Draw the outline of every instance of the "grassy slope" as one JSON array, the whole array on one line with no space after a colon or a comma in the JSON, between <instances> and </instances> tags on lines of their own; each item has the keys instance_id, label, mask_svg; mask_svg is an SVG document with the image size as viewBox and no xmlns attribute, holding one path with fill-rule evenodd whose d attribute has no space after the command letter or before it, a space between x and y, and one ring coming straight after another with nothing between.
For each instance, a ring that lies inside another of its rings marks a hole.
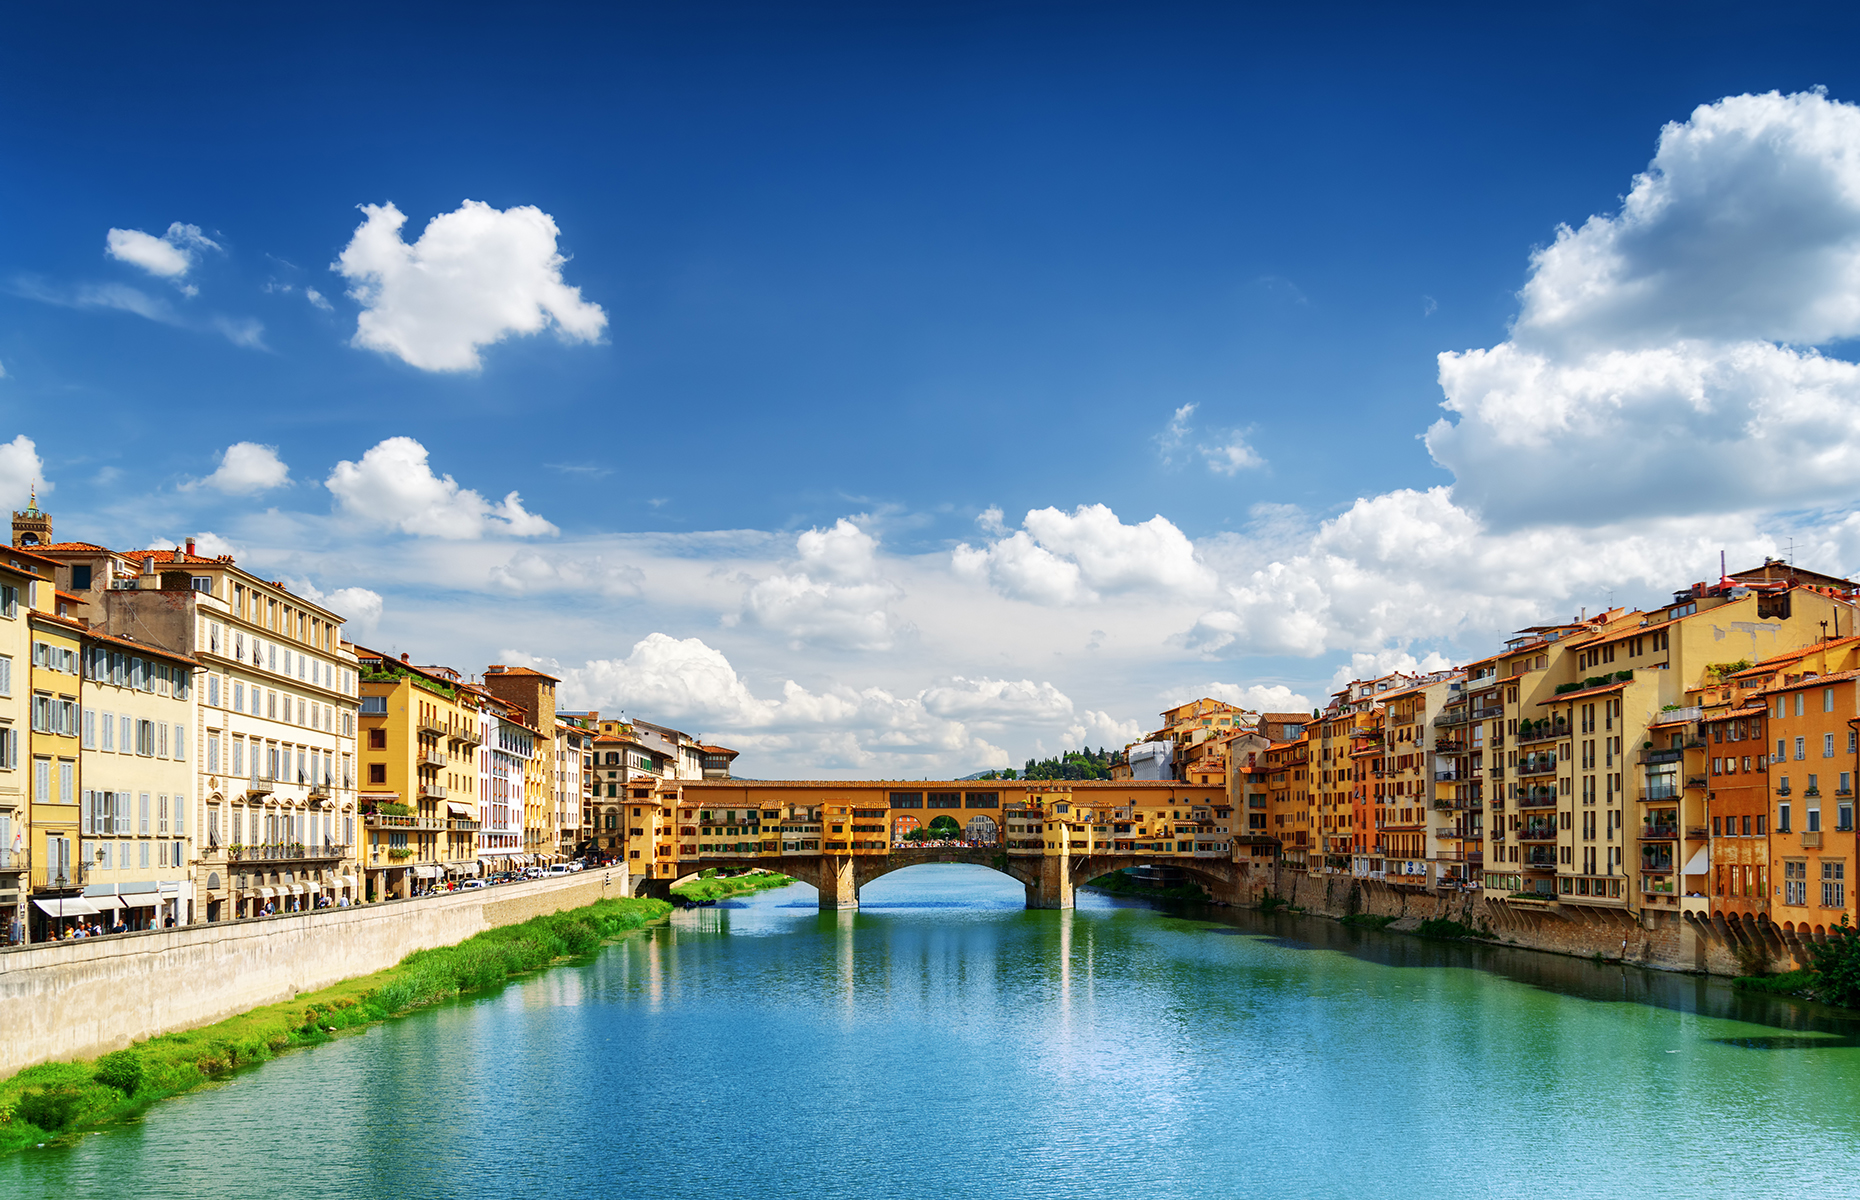
<instances>
[{"instance_id":1,"label":"grassy slope","mask_svg":"<svg viewBox=\"0 0 1860 1200\"><path fill-rule=\"evenodd\" d=\"M287 1049L330 1040L335 1031L364 1025L469 991L490 987L563 958L587 954L610 938L665 915L671 907L658 900L614 899L480 933L454 946L417 951L392 968L262 1008L198 1029L158 1036L92 1062L47 1063L26 1070L0 1083L0 1153L8 1153L133 1116L158 1100L197 1088L226 1072L266 1060Z\"/></svg>"},{"instance_id":2,"label":"grassy slope","mask_svg":"<svg viewBox=\"0 0 1860 1200\"><path fill-rule=\"evenodd\" d=\"M726 878L714 876L693 877L679 882L672 890L674 895L697 901L721 899L789 885L794 881L791 877L773 872L759 872Z\"/></svg>"}]
</instances>

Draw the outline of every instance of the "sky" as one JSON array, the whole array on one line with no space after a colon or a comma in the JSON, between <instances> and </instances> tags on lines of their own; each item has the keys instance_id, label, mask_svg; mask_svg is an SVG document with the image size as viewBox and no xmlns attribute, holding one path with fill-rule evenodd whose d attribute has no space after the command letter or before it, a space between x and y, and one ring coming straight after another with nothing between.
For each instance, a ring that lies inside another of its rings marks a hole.
<instances>
[{"instance_id":1,"label":"sky","mask_svg":"<svg viewBox=\"0 0 1860 1200\"><path fill-rule=\"evenodd\" d=\"M35 482L59 536L129 549L195 539L344 613L353 639L471 673L492 662L534 664L562 676L564 703L660 721L740 749L746 777L950 776L1139 736L1164 708L1204 694L1272 711L1310 709L1350 677L1468 661L1522 625L1640 603L1775 553L1839 575L1860 571L1860 64L1852 9L1782 4L1339 5L694 3L500 7L46 5L12 14L0 64L0 489L18 507Z\"/></svg>"}]
</instances>

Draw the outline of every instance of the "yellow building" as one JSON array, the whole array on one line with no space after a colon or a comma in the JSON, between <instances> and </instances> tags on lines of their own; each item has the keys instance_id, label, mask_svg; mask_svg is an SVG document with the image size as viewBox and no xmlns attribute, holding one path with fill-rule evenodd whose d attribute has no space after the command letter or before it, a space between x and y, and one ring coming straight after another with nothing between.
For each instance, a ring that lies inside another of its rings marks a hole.
<instances>
[{"instance_id":1,"label":"yellow building","mask_svg":"<svg viewBox=\"0 0 1860 1200\"><path fill-rule=\"evenodd\" d=\"M0 560L0 945L24 940L30 891L30 754L32 637L30 617L39 588L50 593L51 564L15 550Z\"/></svg>"},{"instance_id":2,"label":"yellow building","mask_svg":"<svg viewBox=\"0 0 1860 1200\"><path fill-rule=\"evenodd\" d=\"M98 923L106 929L136 930L192 922L196 915L192 864L199 831L195 826L195 661L185 655L90 631L82 639L80 845L85 900L99 909Z\"/></svg>"},{"instance_id":3,"label":"yellow building","mask_svg":"<svg viewBox=\"0 0 1860 1200\"><path fill-rule=\"evenodd\" d=\"M361 791L365 837L363 866L367 899L405 898L478 873L480 715L477 698L449 668L411 665L406 655L394 657L358 646L356 650L360 674Z\"/></svg>"},{"instance_id":4,"label":"yellow building","mask_svg":"<svg viewBox=\"0 0 1860 1200\"><path fill-rule=\"evenodd\" d=\"M495 664L488 666L479 685L495 696L522 709L525 722L537 732L536 753L525 765L522 857L532 864L549 864L562 858L561 832L557 823L555 746L557 742L556 691L559 680L535 669Z\"/></svg>"},{"instance_id":5,"label":"yellow building","mask_svg":"<svg viewBox=\"0 0 1860 1200\"><path fill-rule=\"evenodd\" d=\"M35 609L27 616L31 640L29 744L22 759L30 764L29 854L34 913L29 914L30 940L39 941L68 927L75 918L96 916L96 909L82 900L83 874L79 853L80 723L81 658L84 630L78 620ZM54 593L54 605L62 607L64 602ZM34 593L51 590L41 586Z\"/></svg>"}]
</instances>

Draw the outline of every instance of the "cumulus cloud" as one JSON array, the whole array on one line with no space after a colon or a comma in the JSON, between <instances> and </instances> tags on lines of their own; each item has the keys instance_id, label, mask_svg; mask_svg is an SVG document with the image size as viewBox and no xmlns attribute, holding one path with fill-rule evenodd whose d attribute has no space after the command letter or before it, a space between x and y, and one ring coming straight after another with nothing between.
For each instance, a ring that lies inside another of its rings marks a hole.
<instances>
[{"instance_id":1,"label":"cumulus cloud","mask_svg":"<svg viewBox=\"0 0 1860 1200\"><path fill-rule=\"evenodd\" d=\"M518 493L512 490L500 504L493 505L477 492L460 486L450 475L436 475L428 463L428 450L413 438L401 436L385 439L365 453L360 462L340 461L324 483L348 514L364 522L393 527L410 534L456 540L477 538L490 534L526 537L553 535L559 532L552 523L523 509Z\"/></svg>"},{"instance_id":2,"label":"cumulus cloud","mask_svg":"<svg viewBox=\"0 0 1860 1200\"><path fill-rule=\"evenodd\" d=\"M831 528L806 530L796 538L797 559L790 569L755 581L746 592L743 615L757 625L787 637L794 649L810 643L859 650L889 649L896 633L890 605L903 594L900 588L876 574L877 540L855 523L842 517Z\"/></svg>"},{"instance_id":3,"label":"cumulus cloud","mask_svg":"<svg viewBox=\"0 0 1860 1200\"><path fill-rule=\"evenodd\" d=\"M220 250L219 245L205 236L197 226L174 222L160 238L136 229L110 228L106 236L106 252L109 257L137 267L158 278L175 283L187 295L196 295L196 288L181 282L198 261L199 253L204 250Z\"/></svg>"},{"instance_id":4,"label":"cumulus cloud","mask_svg":"<svg viewBox=\"0 0 1860 1200\"><path fill-rule=\"evenodd\" d=\"M37 451L35 441L24 434L18 434L9 442L0 443L0 501L20 508L24 507L35 484L40 493L50 493L54 486L44 479L44 464Z\"/></svg>"},{"instance_id":5,"label":"cumulus cloud","mask_svg":"<svg viewBox=\"0 0 1860 1200\"><path fill-rule=\"evenodd\" d=\"M1007 596L1035 603L1054 605L1092 603L1109 594L1153 592L1181 596L1202 596L1213 590L1216 575L1197 555L1193 544L1181 530L1160 515L1136 525L1125 525L1107 505L1081 505L1070 514L1051 507L1027 512L1020 529L979 548L963 542L952 553L952 567L961 576L985 581Z\"/></svg>"},{"instance_id":6,"label":"cumulus cloud","mask_svg":"<svg viewBox=\"0 0 1860 1200\"><path fill-rule=\"evenodd\" d=\"M320 605L341 616L346 623L348 635L372 632L378 625L384 610L384 598L375 591L360 587L345 587L325 593L306 580L288 580L287 584L291 590L313 603ZM202 554L209 553L207 549L197 543L197 551Z\"/></svg>"},{"instance_id":7,"label":"cumulus cloud","mask_svg":"<svg viewBox=\"0 0 1860 1200\"><path fill-rule=\"evenodd\" d=\"M1535 254L1511 336L1497 347L1440 355L1440 380L1448 412L1427 434L1428 449L1457 478L1456 499L1499 525L1810 505L1845 499L1860 463L1860 367L1825 353L1826 344L1860 335L1860 109L1816 93L1731 96L1664 127L1649 169L1637 177L1618 212L1594 215Z\"/></svg>"},{"instance_id":8,"label":"cumulus cloud","mask_svg":"<svg viewBox=\"0 0 1860 1200\"><path fill-rule=\"evenodd\" d=\"M697 638L679 639L655 632L636 643L624 659L592 660L579 667L563 666L513 650L504 651L505 660L540 665L562 678L567 704L650 716L764 756L793 762L803 770L827 767L847 771L941 773L1009 766L1009 755L995 742L1008 732L1049 733L1076 746L1088 735L1115 745L1136 722L1118 722L1099 711L1078 712L1071 700L1050 683L959 677L910 693L877 687L810 690L789 679L778 698L759 698L722 653Z\"/></svg>"},{"instance_id":9,"label":"cumulus cloud","mask_svg":"<svg viewBox=\"0 0 1860 1200\"><path fill-rule=\"evenodd\" d=\"M1215 681L1205 684L1197 691L1196 696L1205 696L1257 712L1307 712L1314 706L1310 697L1281 684L1236 684ZM1185 703L1188 697L1174 698L1169 704Z\"/></svg>"},{"instance_id":10,"label":"cumulus cloud","mask_svg":"<svg viewBox=\"0 0 1860 1200\"><path fill-rule=\"evenodd\" d=\"M277 447L248 442L238 442L229 446L222 453L219 467L207 477L182 483L181 490L193 490L203 486L231 495L252 495L282 486L289 482L289 468L279 457Z\"/></svg>"},{"instance_id":11,"label":"cumulus cloud","mask_svg":"<svg viewBox=\"0 0 1860 1200\"><path fill-rule=\"evenodd\" d=\"M557 250L558 228L550 215L531 205L498 210L483 202L466 200L458 210L432 218L417 241L407 244L400 234L406 218L393 204L360 206L366 217L332 267L351 284L349 295L363 306L352 345L391 354L426 371L470 371L481 366L479 350L512 334L531 335L552 327L564 341L597 342L608 321L604 312L561 278L566 259Z\"/></svg>"}]
</instances>

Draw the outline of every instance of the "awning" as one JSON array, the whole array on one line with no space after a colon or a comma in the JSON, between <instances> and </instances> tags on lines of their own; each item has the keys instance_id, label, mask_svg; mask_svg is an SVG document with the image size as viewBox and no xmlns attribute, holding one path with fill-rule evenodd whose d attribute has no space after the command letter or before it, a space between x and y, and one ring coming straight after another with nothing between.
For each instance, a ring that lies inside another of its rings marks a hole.
<instances>
[{"instance_id":1,"label":"awning","mask_svg":"<svg viewBox=\"0 0 1860 1200\"><path fill-rule=\"evenodd\" d=\"M114 895L102 895L86 897L101 912L113 911L120 906L120 898Z\"/></svg>"},{"instance_id":2,"label":"awning","mask_svg":"<svg viewBox=\"0 0 1860 1200\"><path fill-rule=\"evenodd\" d=\"M449 812L456 817L475 820L477 816L477 811L470 803L459 801L448 800L447 803Z\"/></svg>"},{"instance_id":3,"label":"awning","mask_svg":"<svg viewBox=\"0 0 1860 1200\"><path fill-rule=\"evenodd\" d=\"M289 886L286 890L288 894L301 895L307 895L309 891L308 885L303 884L295 884Z\"/></svg>"},{"instance_id":4,"label":"awning","mask_svg":"<svg viewBox=\"0 0 1860 1200\"><path fill-rule=\"evenodd\" d=\"M82 897L70 897L62 899L43 899L35 898L32 903L42 911L53 918L95 915L101 910L90 900Z\"/></svg>"},{"instance_id":5,"label":"awning","mask_svg":"<svg viewBox=\"0 0 1860 1200\"><path fill-rule=\"evenodd\" d=\"M418 865L413 869L417 878L439 878L442 869L436 865Z\"/></svg>"},{"instance_id":6,"label":"awning","mask_svg":"<svg viewBox=\"0 0 1860 1200\"><path fill-rule=\"evenodd\" d=\"M1686 863L1683 869L1683 874L1708 874L1710 870L1710 848L1702 845Z\"/></svg>"},{"instance_id":7,"label":"awning","mask_svg":"<svg viewBox=\"0 0 1860 1200\"><path fill-rule=\"evenodd\" d=\"M154 893L143 893L122 895L117 898L123 907L155 907L159 902L159 896Z\"/></svg>"},{"instance_id":8,"label":"awning","mask_svg":"<svg viewBox=\"0 0 1860 1200\"><path fill-rule=\"evenodd\" d=\"M349 876L343 876L340 880L343 887L352 890L356 888L357 884L355 877Z\"/></svg>"},{"instance_id":9,"label":"awning","mask_svg":"<svg viewBox=\"0 0 1860 1200\"><path fill-rule=\"evenodd\" d=\"M276 890L271 887L260 887L257 890L261 898L268 899L275 898L277 894Z\"/></svg>"}]
</instances>

